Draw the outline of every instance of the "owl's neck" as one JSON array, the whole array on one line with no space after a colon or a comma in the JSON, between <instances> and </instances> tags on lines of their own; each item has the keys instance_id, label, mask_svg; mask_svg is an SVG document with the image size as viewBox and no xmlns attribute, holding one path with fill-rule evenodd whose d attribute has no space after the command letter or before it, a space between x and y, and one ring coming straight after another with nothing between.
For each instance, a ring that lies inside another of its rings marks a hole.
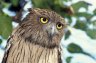
<instances>
[{"instance_id":1,"label":"owl's neck","mask_svg":"<svg viewBox=\"0 0 96 63\"><path fill-rule=\"evenodd\" d=\"M30 50L34 52L31 53L31 60L32 58L31 62L34 63L58 63L58 49L56 48L51 49L42 47L38 45L32 45L31 49L33 50Z\"/></svg>"},{"instance_id":2,"label":"owl's neck","mask_svg":"<svg viewBox=\"0 0 96 63\"><path fill-rule=\"evenodd\" d=\"M59 58L58 55L58 48L57 47L55 48L51 48L53 49L48 48L33 44L29 42L25 42L21 41L22 42L15 42L14 45L13 45L8 57L9 57L7 61L9 63L59 63L58 58Z\"/></svg>"}]
</instances>

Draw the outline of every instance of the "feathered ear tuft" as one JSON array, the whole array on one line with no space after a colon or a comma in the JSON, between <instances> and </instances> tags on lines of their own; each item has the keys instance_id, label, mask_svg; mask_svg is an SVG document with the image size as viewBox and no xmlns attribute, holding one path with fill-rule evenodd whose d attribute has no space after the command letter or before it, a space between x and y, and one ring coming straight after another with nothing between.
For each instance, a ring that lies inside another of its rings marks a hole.
<instances>
[{"instance_id":1,"label":"feathered ear tuft","mask_svg":"<svg viewBox=\"0 0 96 63\"><path fill-rule=\"evenodd\" d=\"M40 15L39 11L41 11L41 9L39 8L30 8L27 10L31 13L29 14L36 14Z\"/></svg>"},{"instance_id":2,"label":"feathered ear tuft","mask_svg":"<svg viewBox=\"0 0 96 63\"><path fill-rule=\"evenodd\" d=\"M35 13L34 9L33 8L29 8L28 10L31 14Z\"/></svg>"},{"instance_id":3,"label":"feathered ear tuft","mask_svg":"<svg viewBox=\"0 0 96 63\"><path fill-rule=\"evenodd\" d=\"M33 8L28 8L29 13L32 9Z\"/></svg>"},{"instance_id":4,"label":"feathered ear tuft","mask_svg":"<svg viewBox=\"0 0 96 63\"><path fill-rule=\"evenodd\" d=\"M41 9L37 8L29 8L28 10L31 14L38 13L38 11Z\"/></svg>"}]
</instances>

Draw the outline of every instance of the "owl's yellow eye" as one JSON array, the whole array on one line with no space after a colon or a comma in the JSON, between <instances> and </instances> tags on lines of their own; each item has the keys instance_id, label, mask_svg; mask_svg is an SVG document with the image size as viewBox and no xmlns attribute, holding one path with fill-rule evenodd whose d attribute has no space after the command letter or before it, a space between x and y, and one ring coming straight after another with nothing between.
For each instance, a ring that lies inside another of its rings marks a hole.
<instances>
[{"instance_id":1,"label":"owl's yellow eye","mask_svg":"<svg viewBox=\"0 0 96 63\"><path fill-rule=\"evenodd\" d=\"M56 25L57 29L62 29L63 27L63 25L59 23Z\"/></svg>"},{"instance_id":2,"label":"owl's yellow eye","mask_svg":"<svg viewBox=\"0 0 96 63\"><path fill-rule=\"evenodd\" d=\"M40 19L41 23L46 24L48 21L48 19L46 18L41 17Z\"/></svg>"}]
</instances>

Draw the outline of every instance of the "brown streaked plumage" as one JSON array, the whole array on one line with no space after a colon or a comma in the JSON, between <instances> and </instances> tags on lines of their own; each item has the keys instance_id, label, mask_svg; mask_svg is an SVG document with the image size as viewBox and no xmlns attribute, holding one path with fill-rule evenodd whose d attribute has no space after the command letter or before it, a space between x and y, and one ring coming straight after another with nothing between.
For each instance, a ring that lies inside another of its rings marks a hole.
<instances>
[{"instance_id":1,"label":"brown streaked plumage","mask_svg":"<svg viewBox=\"0 0 96 63\"><path fill-rule=\"evenodd\" d=\"M59 63L63 62L61 60L60 45L60 41L62 37L64 34L64 30L66 26L66 24L63 18L55 12L50 10L45 9L41 9L37 8L36 9L32 9L28 10L31 12L27 15L27 17L23 19L22 23L14 30L11 36L8 41L7 47L5 53L2 63Z\"/></svg>"}]
</instances>

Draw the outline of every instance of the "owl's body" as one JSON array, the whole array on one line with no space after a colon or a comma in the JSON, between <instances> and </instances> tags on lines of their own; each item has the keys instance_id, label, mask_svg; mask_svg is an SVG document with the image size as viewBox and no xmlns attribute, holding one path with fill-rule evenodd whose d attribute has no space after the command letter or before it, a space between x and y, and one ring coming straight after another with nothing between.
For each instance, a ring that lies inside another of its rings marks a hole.
<instances>
[{"instance_id":1,"label":"owl's body","mask_svg":"<svg viewBox=\"0 0 96 63\"><path fill-rule=\"evenodd\" d=\"M38 9L39 8L35 9L31 9L30 12L24 20L23 18L23 21L13 32L9 40L8 41L7 49L6 50L2 63L61 63L60 50L60 41L64 33L65 23L64 19L56 13L55 12L43 9Z\"/></svg>"}]
</instances>

